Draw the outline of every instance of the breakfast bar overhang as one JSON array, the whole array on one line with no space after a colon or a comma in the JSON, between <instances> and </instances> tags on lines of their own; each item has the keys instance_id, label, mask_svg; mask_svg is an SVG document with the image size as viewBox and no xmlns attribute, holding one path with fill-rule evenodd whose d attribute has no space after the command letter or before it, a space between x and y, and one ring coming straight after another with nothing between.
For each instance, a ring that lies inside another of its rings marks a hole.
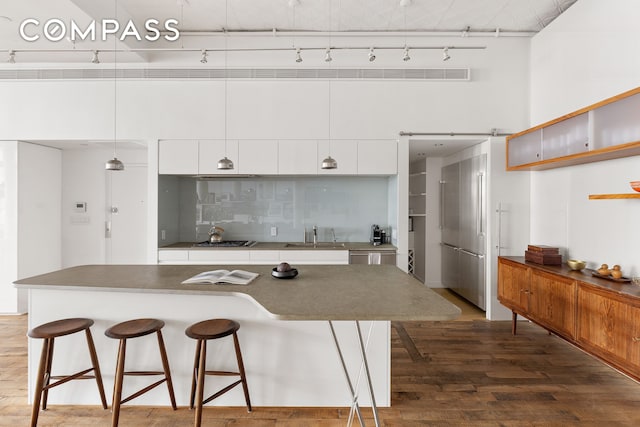
<instances>
[{"instance_id":1,"label":"breakfast bar overhang","mask_svg":"<svg viewBox=\"0 0 640 427\"><path fill-rule=\"evenodd\" d=\"M252 403L257 406L353 406L355 398L362 405L390 406L390 321L430 321L455 319L461 313L458 308L397 267L388 265L298 265L299 276L291 280L279 280L271 276L271 267L255 265L87 265L62 270L17 281L15 286L29 290L29 327L62 318L86 316L95 320L93 327L97 350L106 389L112 388L117 348L113 340L104 339L104 330L118 322L135 318L154 317L165 321L164 333L178 406L187 406L194 347L183 331L189 324L209 318L231 318L242 324L239 333ZM259 277L248 285L182 285L182 281L200 272L219 269L239 269L260 273ZM94 383L83 381L69 383L51 393L50 402L54 404L99 404L99 397ZM54 370L70 371L86 363L82 340L69 336L56 349ZM159 363L151 338L147 343L143 339L128 362L140 369ZM31 396L41 343L29 340L29 396ZM169 405L165 390L157 390L136 399L133 404L160 406ZM230 341L211 350L211 364L233 361L233 347ZM213 405L244 406L242 391L237 389L215 400ZM363 361L361 346L365 347L370 375L360 371ZM375 391L375 402L364 388L360 393L357 385L370 384ZM353 392L345 386L343 366L348 371ZM142 380L130 384L132 389L145 385Z\"/></svg>"}]
</instances>

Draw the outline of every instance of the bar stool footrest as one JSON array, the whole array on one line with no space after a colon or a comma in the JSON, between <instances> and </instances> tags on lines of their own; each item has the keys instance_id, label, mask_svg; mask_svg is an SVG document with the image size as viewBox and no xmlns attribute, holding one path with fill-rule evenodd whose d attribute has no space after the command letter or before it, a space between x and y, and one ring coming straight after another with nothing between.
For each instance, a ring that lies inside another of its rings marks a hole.
<instances>
[{"instance_id":1,"label":"bar stool footrest","mask_svg":"<svg viewBox=\"0 0 640 427\"><path fill-rule=\"evenodd\" d=\"M240 374L239 372L219 371L205 371L206 376L207 375L220 376L239 376Z\"/></svg>"},{"instance_id":2,"label":"bar stool footrest","mask_svg":"<svg viewBox=\"0 0 640 427\"><path fill-rule=\"evenodd\" d=\"M242 383L242 380L240 379L215 393L208 398L202 401L203 405L208 403L218 397L229 391L235 387L236 386Z\"/></svg>"},{"instance_id":3,"label":"bar stool footrest","mask_svg":"<svg viewBox=\"0 0 640 427\"><path fill-rule=\"evenodd\" d=\"M124 404L138 397L156 387L166 382L167 380L168 379L164 378L160 380L136 392L128 397L121 400L120 404Z\"/></svg>"},{"instance_id":4,"label":"bar stool footrest","mask_svg":"<svg viewBox=\"0 0 640 427\"><path fill-rule=\"evenodd\" d=\"M52 376L48 378L53 379L57 379L60 380L42 387L42 391L50 389L59 385L61 385L75 379L95 379L95 376L85 376L85 374L94 370L93 368L90 368L68 376Z\"/></svg>"}]
</instances>

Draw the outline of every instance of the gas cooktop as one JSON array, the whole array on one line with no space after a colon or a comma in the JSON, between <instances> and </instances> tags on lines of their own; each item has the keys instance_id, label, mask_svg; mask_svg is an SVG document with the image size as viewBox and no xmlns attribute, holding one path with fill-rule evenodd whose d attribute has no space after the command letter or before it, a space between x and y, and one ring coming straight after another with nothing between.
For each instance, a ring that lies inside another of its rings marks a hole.
<instances>
[{"instance_id":1,"label":"gas cooktop","mask_svg":"<svg viewBox=\"0 0 640 427\"><path fill-rule=\"evenodd\" d=\"M193 245L199 247L250 247L254 245L257 241L239 240L231 240L227 241L212 242L208 241L200 242Z\"/></svg>"}]
</instances>

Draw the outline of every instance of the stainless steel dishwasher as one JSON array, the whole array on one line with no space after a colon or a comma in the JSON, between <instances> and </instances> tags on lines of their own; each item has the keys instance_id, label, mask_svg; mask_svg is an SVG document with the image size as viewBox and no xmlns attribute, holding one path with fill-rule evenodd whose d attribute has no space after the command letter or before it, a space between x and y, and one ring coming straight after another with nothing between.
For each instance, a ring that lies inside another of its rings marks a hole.
<instances>
[{"instance_id":1,"label":"stainless steel dishwasher","mask_svg":"<svg viewBox=\"0 0 640 427\"><path fill-rule=\"evenodd\" d=\"M368 265L381 264L396 265L396 250L349 250L349 264L363 264Z\"/></svg>"}]
</instances>

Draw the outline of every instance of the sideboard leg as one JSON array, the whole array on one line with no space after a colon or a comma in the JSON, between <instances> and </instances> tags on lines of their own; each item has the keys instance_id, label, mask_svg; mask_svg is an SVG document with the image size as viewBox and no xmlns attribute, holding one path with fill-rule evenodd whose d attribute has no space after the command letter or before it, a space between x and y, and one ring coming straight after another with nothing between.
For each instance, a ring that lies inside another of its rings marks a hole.
<instances>
[{"instance_id":1,"label":"sideboard leg","mask_svg":"<svg viewBox=\"0 0 640 427\"><path fill-rule=\"evenodd\" d=\"M512 311L512 335L516 335L516 331L517 327L516 328L517 322L517 313L514 311Z\"/></svg>"}]
</instances>

